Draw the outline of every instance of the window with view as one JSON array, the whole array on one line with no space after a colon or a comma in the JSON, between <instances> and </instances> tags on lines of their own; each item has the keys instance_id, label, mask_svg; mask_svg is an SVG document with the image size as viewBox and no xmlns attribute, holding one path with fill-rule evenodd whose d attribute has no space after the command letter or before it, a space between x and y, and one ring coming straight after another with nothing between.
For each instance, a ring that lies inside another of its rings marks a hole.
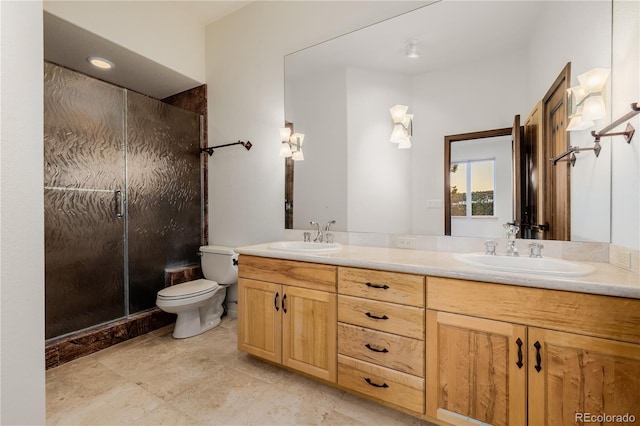
<instances>
[{"instance_id":1,"label":"window with view","mask_svg":"<svg viewBox=\"0 0 640 426\"><path fill-rule=\"evenodd\" d=\"M451 216L456 217L465 217L494 216L495 170L495 159L488 160L466 161L452 163L450 172L451 176Z\"/></svg>"}]
</instances>

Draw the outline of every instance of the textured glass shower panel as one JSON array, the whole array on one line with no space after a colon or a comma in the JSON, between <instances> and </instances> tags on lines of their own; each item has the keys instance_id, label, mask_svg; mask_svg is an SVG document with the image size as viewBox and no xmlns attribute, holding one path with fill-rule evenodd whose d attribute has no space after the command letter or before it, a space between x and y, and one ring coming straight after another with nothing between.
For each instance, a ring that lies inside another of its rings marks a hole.
<instances>
[{"instance_id":1,"label":"textured glass shower panel","mask_svg":"<svg viewBox=\"0 0 640 426\"><path fill-rule=\"evenodd\" d=\"M157 292L164 287L165 279L164 272L166 268L193 263L199 263L198 250L201 240L200 116L139 94L127 91L127 166L128 198L128 256L130 313L154 307Z\"/></svg>"},{"instance_id":2,"label":"textured glass shower panel","mask_svg":"<svg viewBox=\"0 0 640 426\"><path fill-rule=\"evenodd\" d=\"M51 338L119 318L124 317L123 244L123 221L113 217L114 193L95 191L65 191L45 189L45 234L46 338Z\"/></svg>"},{"instance_id":3,"label":"textured glass shower panel","mask_svg":"<svg viewBox=\"0 0 640 426\"><path fill-rule=\"evenodd\" d=\"M44 151L45 253L46 338L54 337L124 316L124 220L116 216L120 201L115 191L124 189L123 114L124 90L55 65L45 62L44 89Z\"/></svg>"}]
</instances>

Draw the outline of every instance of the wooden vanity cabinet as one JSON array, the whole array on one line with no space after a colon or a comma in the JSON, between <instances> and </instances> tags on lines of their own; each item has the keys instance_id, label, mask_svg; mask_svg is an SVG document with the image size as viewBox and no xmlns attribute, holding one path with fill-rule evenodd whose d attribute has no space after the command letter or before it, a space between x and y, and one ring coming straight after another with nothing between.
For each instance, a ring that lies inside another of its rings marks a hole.
<instances>
[{"instance_id":1,"label":"wooden vanity cabinet","mask_svg":"<svg viewBox=\"0 0 640 426\"><path fill-rule=\"evenodd\" d=\"M336 382L336 340L336 311L337 307L336 290L336 267L333 266L241 255L239 259L238 302L238 349L269 361L281 364L309 375L331 382Z\"/></svg>"},{"instance_id":2,"label":"wooden vanity cabinet","mask_svg":"<svg viewBox=\"0 0 640 426\"><path fill-rule=\"evenodd\" d=\"M427 297L427 415L452 424L475 424L479 421L497 425L510 424L549 425L582 424L576 415L619 415L630 414L640 419L640 300L439 278L429 278Z\"/></svg>"},{"instance_id":3,"label":"wooden vanity cabinet","mask_svg":"<svg viewBox=\"0 0 640 426\"><path fill-rule=\"evenodd\" d=\"M424 299L424 276L346 267L338 267L338 384L342 387L413 412L419 415L424 415L425 394L424 367L425 360Z\"/></svg>"}]
</instances>

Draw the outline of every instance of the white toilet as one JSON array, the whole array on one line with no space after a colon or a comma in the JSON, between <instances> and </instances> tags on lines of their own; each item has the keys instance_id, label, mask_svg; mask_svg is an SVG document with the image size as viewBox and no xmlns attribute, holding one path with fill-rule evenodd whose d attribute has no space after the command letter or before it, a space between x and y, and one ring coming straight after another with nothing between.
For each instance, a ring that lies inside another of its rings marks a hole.
<instances>
[{"instance_id":1,"label":"white toilet","mask_svg":"<svg viewBox=\"0 0 640 426\"><path fill-rule=\"evenodd\" d=\"M237 255L232 248L219 246L201 246L200 250L202 271L205 278L170 286L158 292L156 304L162 311L178 314L173 334L173 338L187 338L203 333L219 325L224 311L223 304L228 287L237 283Z\"/></svg>"}]
</instances>

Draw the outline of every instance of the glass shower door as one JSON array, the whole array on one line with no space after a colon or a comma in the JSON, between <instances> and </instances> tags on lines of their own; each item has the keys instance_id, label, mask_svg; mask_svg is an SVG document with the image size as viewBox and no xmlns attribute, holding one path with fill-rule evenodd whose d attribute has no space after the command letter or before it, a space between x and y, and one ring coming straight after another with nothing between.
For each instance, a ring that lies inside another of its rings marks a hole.
<instances>
[{"instance_id":1,"label":"glass shower door","mask_svg":"<svg viewBox=\"0 0 640 426\"><path fill-rule=\"evenodd\" d=\"M49 63L45 63L44 94L44 160L45 246L46 338L52 338L125 316L125 222L123 217L125 182L124 121L124 90Z\"/></svg>"}]
</instances>

